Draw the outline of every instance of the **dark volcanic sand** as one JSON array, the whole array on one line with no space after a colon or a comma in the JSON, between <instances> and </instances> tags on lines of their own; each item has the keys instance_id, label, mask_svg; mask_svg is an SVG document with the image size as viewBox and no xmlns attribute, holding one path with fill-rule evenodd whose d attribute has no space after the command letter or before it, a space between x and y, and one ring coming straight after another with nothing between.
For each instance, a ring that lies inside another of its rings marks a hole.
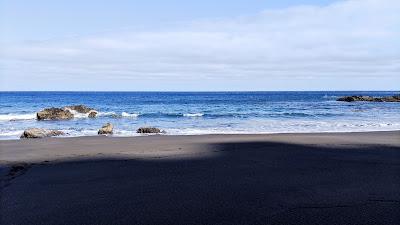
<instances>
[{"instance_id":1,"label":"dark volcanic sand","mask_svg":"<svg viewBox=\"0 0 400 225\"><path fill-rule=\"evenodd\" d=\"M0 141L1 187L0 224L183 224L187 225L194 224L293 224L297 225L326 224L364 225L369 224L400 224L400 132L370 132L372 133L244 135L164 136L125 138L95 137L71 138L53 138L37 140Z\"/></svg>"}]
</instances>

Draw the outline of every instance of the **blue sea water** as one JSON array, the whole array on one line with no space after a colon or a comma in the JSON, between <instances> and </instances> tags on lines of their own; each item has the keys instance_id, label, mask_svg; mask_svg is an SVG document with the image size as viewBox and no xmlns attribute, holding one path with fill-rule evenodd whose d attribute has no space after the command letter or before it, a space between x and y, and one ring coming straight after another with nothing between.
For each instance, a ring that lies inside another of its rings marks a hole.
<instances>
[{"instance_id":1,"label":"blue sea water","mask_svg":"<svg viewBox=\"0 0 400 225\"><path fill-rule=\"evenodd\" d=\"M69 136L83 136L96 135L99 128L106 122L111 122L115 128L114 136L136 136L136 128L143 126L153 126L158 127L166 131L166 135L209 134L241 134L311 132L336 132L400 130L400 103L372 102L336 102L337 97L350 95L391 96L400 92L327 92L0 92L0 139L10 139L19 138L24 129L35 127L62 130ZM60 107L78 104L83 104L96 109L99 113L97 118L91 119L82 113L72 120L58 121L37 121L35 113L44 108L53 107Z\"/></svg>"}]
</instances>

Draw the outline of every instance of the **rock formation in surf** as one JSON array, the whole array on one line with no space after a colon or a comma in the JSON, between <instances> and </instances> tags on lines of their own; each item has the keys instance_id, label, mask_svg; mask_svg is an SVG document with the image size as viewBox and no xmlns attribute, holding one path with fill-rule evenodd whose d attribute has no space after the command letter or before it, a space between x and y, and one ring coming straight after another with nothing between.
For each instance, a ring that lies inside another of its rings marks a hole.
<instances>
[{"instance_id":1,"label":"rock formation in surf","mask_svg":"<svg viewBox=\"0 0 400 225\"><path fill-rule=\"evenodd\" d=\"M37 119L40 120L61 120L70 119L74 118L74 115L68 110L63 109L59 108L46 108L37 113Z\"/></svg>"},{"instance_id":2,"label":"rock formation in surf","mask_svg":"<svg viewBox=\"0 0 400 225\"><path fill-rule=\"evenodd\" d=\"M75 105L71 106L66 106L62 108L46 108L37 113L37 119L40 120L56 120L73 119L74 117L74 113L78 113L85 114L90 118L93 118L97 116L98 112L92 108L88 107L84 105Z\"/></svg>"}]
</instances>

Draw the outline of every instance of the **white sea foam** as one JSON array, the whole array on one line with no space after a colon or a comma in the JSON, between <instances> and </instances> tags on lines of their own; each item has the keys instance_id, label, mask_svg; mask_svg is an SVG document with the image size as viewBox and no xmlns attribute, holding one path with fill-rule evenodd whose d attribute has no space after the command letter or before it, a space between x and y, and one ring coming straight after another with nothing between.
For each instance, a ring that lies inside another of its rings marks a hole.
<instances>
[{"instance_id":1,"label":"white sea foam","mask_svg":"<svg viewBox=\"0 0 400 225\"><path fill-rule=\"evenodd\" d=\"M187 114L183 114L183 116L188 117L200 117L204 115L203 113L185 113Z\"/></svg>"},{"instance_id":2,"label":"white sea foam","mask_svg":"<svg viewBox=\"0 0 400 225\"><path fill-rule=\"evenodd\" d=\"M64 132L64 135L54 137L56 138L73 137L93 136L96 136L98 131L99 130L93 129L61 129L62 132Z\"/></svg>"},{"instance_id":3,"label":"white sea foam","mask_svg":"<svg viewBox=\"0 0 400 225\"><path fill-rule=\"evenodd\" d=\"M69 110L74 116L74 118L87 118L89 114L90 113L85 114L87 113L80 113L75 110L73 110L69 109Z\"/></svg>"},{"instance_id":4,"label":"white sea foam","mask_svg":"<svg viewBox=\"0 0 400 225\"><path fill-rule=\"evenodd\" d=\"M94 110L91 110L87 113L79 113L78 111L71 109L67 107L68 108L64 108L70 112L74 115L74 118L88 118L90 113L93 112L98 112Z\"/></svg>"},{"instance_id":5,"label":"white sea foam","mask_svg":"<svg viewBox=\"0 0 400 225\"><path fill-rule=\"evenodd\" d=\"M255 119L243 120L239 123L221 123L215 124L204 121L204 123L188 124L185 127L180 124L159 124L159 127L166 131L166 135L194 135L217 134L257 134L280 133L304 133L327 132L356 132L400 130L400 122L396 118L384 120L367 120L362 119L358 120L325 120L321 121L293 119L289 120L259 119ZM48 129L58 129L66 133L64 135L56 138L87 136L96 136L100 125L81 126L64 128L52 123L48 124L34 121L28 121L22 128L18 125L17 127L4 127L0 132L0 139L18 139L22 133L24 129L31 127L42 127ZM115 127L113 136L118 137L141 136L136 133L136 129L139 125L134 124L127 126L119 126L118 123Z\"/></svg>"},{"instance_id":6,"label":"white sea foam","mask_svg":"<svg viewBox=\"0 0 400 225\"><path fill-rule=\"evenodd\" d=\"M21 120L32 120L36 119L36 113L31 113L29 114L4 114L0 115L0 121L4 121Z\"/></svg>"},{"instance_id":7,"label":"white sea foam","mask_svg":"<svg viewBox=\"0 0 400 225\"><path fill-rule=\"evenodd\" d=\"M121 115L123 117L128 117L135 118L139 116L139 114L131 113L122 112Z\"/></svg>"},{"instance_id":8,"label":"white sea foam","mask_svg":"<svg viewBox=\"0 0 400 225\"><path fill-rule=\"evenodd\" d=\"M23 130L14 130L12 131L1 131L0 134L0 140L16 139L20 139L18 138L23 134Z\"/></svg>"},{"instance_id":9,"label":"white sea foam","mask_svg":"<svg viewBox=\"0 0 400 225\"><path fill-rule=\"evenodd\" d=\"M118 116L116 115L118 114L113 111L109 112L98 112L97 116Z\"/></svg>"}]
</instances>

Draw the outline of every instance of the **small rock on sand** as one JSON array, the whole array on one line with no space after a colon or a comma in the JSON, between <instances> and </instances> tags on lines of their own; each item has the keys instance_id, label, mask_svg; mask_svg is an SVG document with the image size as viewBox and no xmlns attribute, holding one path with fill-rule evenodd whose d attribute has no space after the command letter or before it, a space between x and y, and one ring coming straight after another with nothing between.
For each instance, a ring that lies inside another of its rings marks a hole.
<instances>
[{"instance_id":1,"label":"small rock on sand","mask_svg":"<svg viewBox=\"0 0 400 225\"><path fill-rule=\"evenodd\" d=\"M24 131L20 138L39 138L55 136L63 135L64 133L64 132L56 130L50 130L38 128L32 128Z\"/></svg>"},{"instance_id":2,"label":"small rock on sand","mask_svg":"<svg viewBox=\"0 0 400 225\"><path fill-rule=\"evenodd\" d=\"M161 130L159 128L151 127L139 127L141 128L137 129L137 133L161 133Z\"/></svg>"},{"instance_id":3,"label":"small rock on sand","mask_svg":"<svg viewBox=\"0 0 400 225\"><path fill-rule=\"evenodd\" d=\"M106 123L108 124L103 125L102 128L99 129L98 133L99 135L108 134L112 134L113 132L113 125L110 123Z\"/></svg>"}]
</instances>

